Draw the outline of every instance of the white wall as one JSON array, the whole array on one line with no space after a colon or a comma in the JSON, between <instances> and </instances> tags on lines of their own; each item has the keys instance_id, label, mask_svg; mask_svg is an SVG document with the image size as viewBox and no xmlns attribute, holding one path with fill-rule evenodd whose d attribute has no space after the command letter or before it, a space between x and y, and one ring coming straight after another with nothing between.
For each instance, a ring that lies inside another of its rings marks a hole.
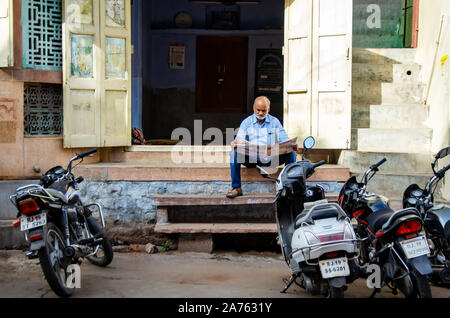
<instances>
[{"instance_id":1,"label":"white wall","mask_svg":"<svg viewBox=\"0 0 450 318\"><path fill-rule=\"evenodd\" d=\"M429 126L433 128L432 152L435 153L445 146L450 146L450 87L449 83L450 63L450 59L448 59L442 68L440 58L450 53L450 8L448 0L420 0L419 26L418 51L418 62L422 67L422 81L429 86L429 92L427 103L430 107ZM448 173L444 185L444 197L450 201L450 173ZM439 47L437 46L442 17L443 21Z\"/></svg>"}]
</instances>

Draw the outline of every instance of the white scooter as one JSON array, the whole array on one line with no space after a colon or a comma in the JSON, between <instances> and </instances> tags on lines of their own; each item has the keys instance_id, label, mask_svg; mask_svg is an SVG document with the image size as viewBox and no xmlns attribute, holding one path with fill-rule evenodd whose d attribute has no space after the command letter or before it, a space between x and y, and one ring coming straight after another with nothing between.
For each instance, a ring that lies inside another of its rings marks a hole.
<instances>
[{"instance_id":1,"label":"white scooter","mask_svg":"<svg viewBox=\"0 0 450 318\"><path fill-rule=\"evenodd\" d=\"M358 251L356 235L348 217L338 204L326 201L323 188L319 186L308 186L305 181L313 174L316 168L327 162L323 161L313 164L308 160L304 160L305 153L314 146L316 140L312 137L307 137L303 144L302 161L286 165L281 172L277 179L270 177L268 172L261 167L257 167L262 176L277 181L275 204L276 217L278 228L279 240L284 258L292 273L290 280L285 282L287 286L280 292L285 293L294 282L312 294L335 298L342 298L347 284L358 278L359 268L356 261Z\"/></svg>"}]
</instances>

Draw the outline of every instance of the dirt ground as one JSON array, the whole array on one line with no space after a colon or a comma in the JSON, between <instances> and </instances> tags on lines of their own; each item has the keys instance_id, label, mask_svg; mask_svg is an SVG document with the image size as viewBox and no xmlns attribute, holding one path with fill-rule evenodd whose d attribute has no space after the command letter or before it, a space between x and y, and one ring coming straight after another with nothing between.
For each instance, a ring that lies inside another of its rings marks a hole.
<instances>
[{"instance_id":1,"label":"dirt ground","mask_svg":"<svg viewBox=\"0 0 450 318\"><path fill-rule=\"evenodd\" d=\"M247 252L241 254L234 252L219 252L211 254L195 253L182 253L175 251L162 253L152 254L130 252L124 253L115 253L113 262L107 268L99 268L86 261L81 265L81 288L75 291L73 298L218 298L308 298L313 297L295 284L284 295L279 292L284 286L282 279L288 277L290 273L280 254L272 253ZM23 251L7 250L0 250L0 298L56 298L45 280L37 260L28 260ZM349 286L344 296L351 298L366 298L371 294L371 290L367 288L365 280L359 279ZM432 286L433 298L450 298L450 289ZM401 294L394 296L386 286L376 298L402 298Z\"/></svg>"}]
</instances>

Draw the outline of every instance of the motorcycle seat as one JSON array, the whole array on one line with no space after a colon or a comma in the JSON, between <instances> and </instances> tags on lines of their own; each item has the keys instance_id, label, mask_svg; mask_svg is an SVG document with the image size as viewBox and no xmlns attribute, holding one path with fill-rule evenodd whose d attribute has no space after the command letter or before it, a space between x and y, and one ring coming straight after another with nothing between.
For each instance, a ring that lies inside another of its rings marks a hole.
<instances>
[{"instance_id":1,"label":"motorcycle seat","mask_svg":"<svg viewBox=\"0 0 450 318\"><path fill-rule=\"evenodd\" d=\"M64 194L61 192L57 190L50 188L45 189L53 196L61 200L62 202L67 204L68 202L68 201Z\"/></svg>"},{"instance_id":2,"label":"motorcycle seat","mask_svg":"<svg viewBox=\"0 0 450 318\"><path fill-rule=\"evenodd\" d=\"M365 221L367 222L370 229L374 234L386 223L394 212L391 208L387 208L373 212L367 217Z\"/></svg>"}]
</instances>

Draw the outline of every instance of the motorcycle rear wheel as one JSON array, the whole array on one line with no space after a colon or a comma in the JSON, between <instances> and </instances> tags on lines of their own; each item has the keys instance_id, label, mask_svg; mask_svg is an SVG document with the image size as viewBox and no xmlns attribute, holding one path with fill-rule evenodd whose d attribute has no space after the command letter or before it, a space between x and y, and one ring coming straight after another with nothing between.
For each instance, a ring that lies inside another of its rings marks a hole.
<instances>
[{"instance_id":1,"label":"motorcycle rear wheel","mask_svg":"<svg viewBox=\"0 0 450 318\"><path fill-rule=\"evenodd\" d=\"M427 276L425 276L421 274L414 269L413 269L410 274L414 287L414 292L412 296L414 298L432 298L432 294L430 285Z\"/></svg>"},{"instance_id":2,"label":"motorcycle rear wheel","mask_svg":"<svg viewBox=\"0 0 450 318\"><path fill-rule=\"evenodd\" d=\"M67 268L70 264L70 260L67 260L63 255L63 251L66 245L64 242L64 237L58 227L54 223L50 222L44 227L45 246L40 249L38 253L40 264L47 282L56 294L61 297L69 297L74 293L74 288L67 287Z\"/></svg>"},{"instance_id":3,"label":"motorcycle rear wheel","mask_svg":"<svg viewBox=\"0 0 450 318\"><path fill-rule=\"evenodd\" d=\"M97 266L105 267L111 263L113 259L113 251L111 243L102 229L98 223L91 217L87 217L86 219L88 226L89 230L93 236L100 234L103 240L96 253L92 255L86 257L91 263Z\"/></svg>"},{"instance_id":4,"label":"motorcycle rear wheel","mask_svg":"<svg viewBox=\"0 0 450 318\"><path fill-rule=\"evenodd\" d=\"M329 290L329 297L332 298L344 298L344 294L345 288L343 287L331 287L330 285Z\"/></svg>"}]
</instances>

